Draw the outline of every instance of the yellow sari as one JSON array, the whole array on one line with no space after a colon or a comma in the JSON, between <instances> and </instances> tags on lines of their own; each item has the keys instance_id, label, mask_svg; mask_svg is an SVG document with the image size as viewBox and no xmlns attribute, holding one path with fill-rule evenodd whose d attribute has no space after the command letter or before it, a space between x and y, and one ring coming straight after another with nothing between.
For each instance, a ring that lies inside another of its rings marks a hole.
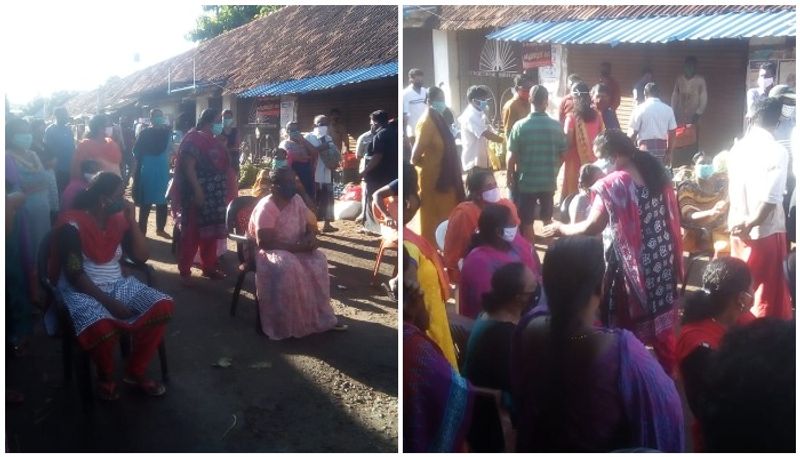
<instances>
[{"instance_id":1,"label":"yellow sari","mask_svg":"<svg viewBox=\"0 0 800 457\"><path fill-rule=\"evenodd\" d=\"M430 318L430 324L426 334L437 344L452 367L458 372L458 367L454 344L451 335L443 295L440 284L440 280L435 263L425 255L417 245L405 238L404 245L410 257L417 265L417 274L418 282L424 295L424 302Z\"/></svg>"}]
</instances>

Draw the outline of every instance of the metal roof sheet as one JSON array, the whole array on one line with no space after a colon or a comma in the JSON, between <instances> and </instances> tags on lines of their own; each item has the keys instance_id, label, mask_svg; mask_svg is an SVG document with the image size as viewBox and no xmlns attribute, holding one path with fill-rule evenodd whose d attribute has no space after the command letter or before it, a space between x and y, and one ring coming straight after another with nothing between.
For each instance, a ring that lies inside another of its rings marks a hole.
<instances>
[{"instance_id":1,"label":"metal roof sheet","mask_svg":"<svg viewBox=\"0 0 800 457\"><path fill-rule=\"evenodd\" d=\"M339 86L394 76L398 75L398 62L391 63L324 75L285 81L269 83L238 93L239 97L275 96L289 94L298 94L334 88Z\"/></svg>"},{"instance_id":2,"label":"metal roof sheet","mask_svg":"<svg viewBox=\"0 0 800 457\"><path fill-rule=\"evenodd\" d=\"M506 41L539 42L562 44L608 44L613 46L620 43L666 43L676 41L762 37L796 37L796 12L792 10L775 12L728 13L697 16L683 16L613 19L598 19L542 22L521 22L489 34L486 38Z\"/></svg>"}]
</instances>

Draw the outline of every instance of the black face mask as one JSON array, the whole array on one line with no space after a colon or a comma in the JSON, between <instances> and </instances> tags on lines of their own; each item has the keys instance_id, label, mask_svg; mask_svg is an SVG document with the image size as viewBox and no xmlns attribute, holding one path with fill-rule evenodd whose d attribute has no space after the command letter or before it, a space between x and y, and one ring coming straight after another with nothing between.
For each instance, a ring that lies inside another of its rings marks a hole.
<instances>
[{"instance_id":1,"label":"black face mask","mask_svg":"<svg viewBox=\"0 0 800 457\"><path fill-rule=\"evenodd\" d=\"M287 200L291 200L297 193L297 192L296 188L292 187L278 187L276 190L277 195L278 195L282 198Z\"/></svg>"}]
</instances>

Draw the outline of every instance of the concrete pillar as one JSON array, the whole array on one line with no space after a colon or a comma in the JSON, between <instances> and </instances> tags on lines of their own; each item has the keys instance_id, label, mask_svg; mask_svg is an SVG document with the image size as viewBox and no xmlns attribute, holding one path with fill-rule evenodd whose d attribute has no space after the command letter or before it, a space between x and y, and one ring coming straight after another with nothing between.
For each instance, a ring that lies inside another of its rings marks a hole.
<instances>
[{"instance_id":1,"label":"concrete pillar","mask_svg":"<svg viewBox=\"0 0 800 457\"><path fill-rule=\"evenodd\" d=\"M232 110L234 119L238 119L237 104L237 98L235 94L229 94L223 96L222 105L222 110L230 109Z\"/></svg>"},{"instance_id":2,"label":"concrete pillar","mask_svg":"<svg viewBox=\"0 0 800 457\"><path fill-rule=\"evenodd\" d=\"M461 112L461 107L463 95L461 89L458 77L458 56L455 32L451 32L439 30L432 30L432 37L434 68L434 84L438 86L441 82L445 83L444 89L447 104L456 115Z\"/></svg>"}]
</instances>

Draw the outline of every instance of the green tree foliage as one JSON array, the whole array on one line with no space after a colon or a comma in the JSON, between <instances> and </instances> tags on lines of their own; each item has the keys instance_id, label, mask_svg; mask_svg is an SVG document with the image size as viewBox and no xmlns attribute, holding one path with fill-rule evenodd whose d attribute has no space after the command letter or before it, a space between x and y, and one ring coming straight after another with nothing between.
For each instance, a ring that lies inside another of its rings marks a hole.
<instances>
[{"instance_id":1,"label":"green tree foliage","mask_svg":"<svg viewBox=\"0 0 800 457\"><path fill-rule=\"evenodd\" d=\"M187 34L186 38L195 42L204 41L217 36L227 31L234 29L255 19L269 14L281 8L279 5L206 5L202 7L206 14L196 19L196 28Z\"/></svg>"}]
</instances>

